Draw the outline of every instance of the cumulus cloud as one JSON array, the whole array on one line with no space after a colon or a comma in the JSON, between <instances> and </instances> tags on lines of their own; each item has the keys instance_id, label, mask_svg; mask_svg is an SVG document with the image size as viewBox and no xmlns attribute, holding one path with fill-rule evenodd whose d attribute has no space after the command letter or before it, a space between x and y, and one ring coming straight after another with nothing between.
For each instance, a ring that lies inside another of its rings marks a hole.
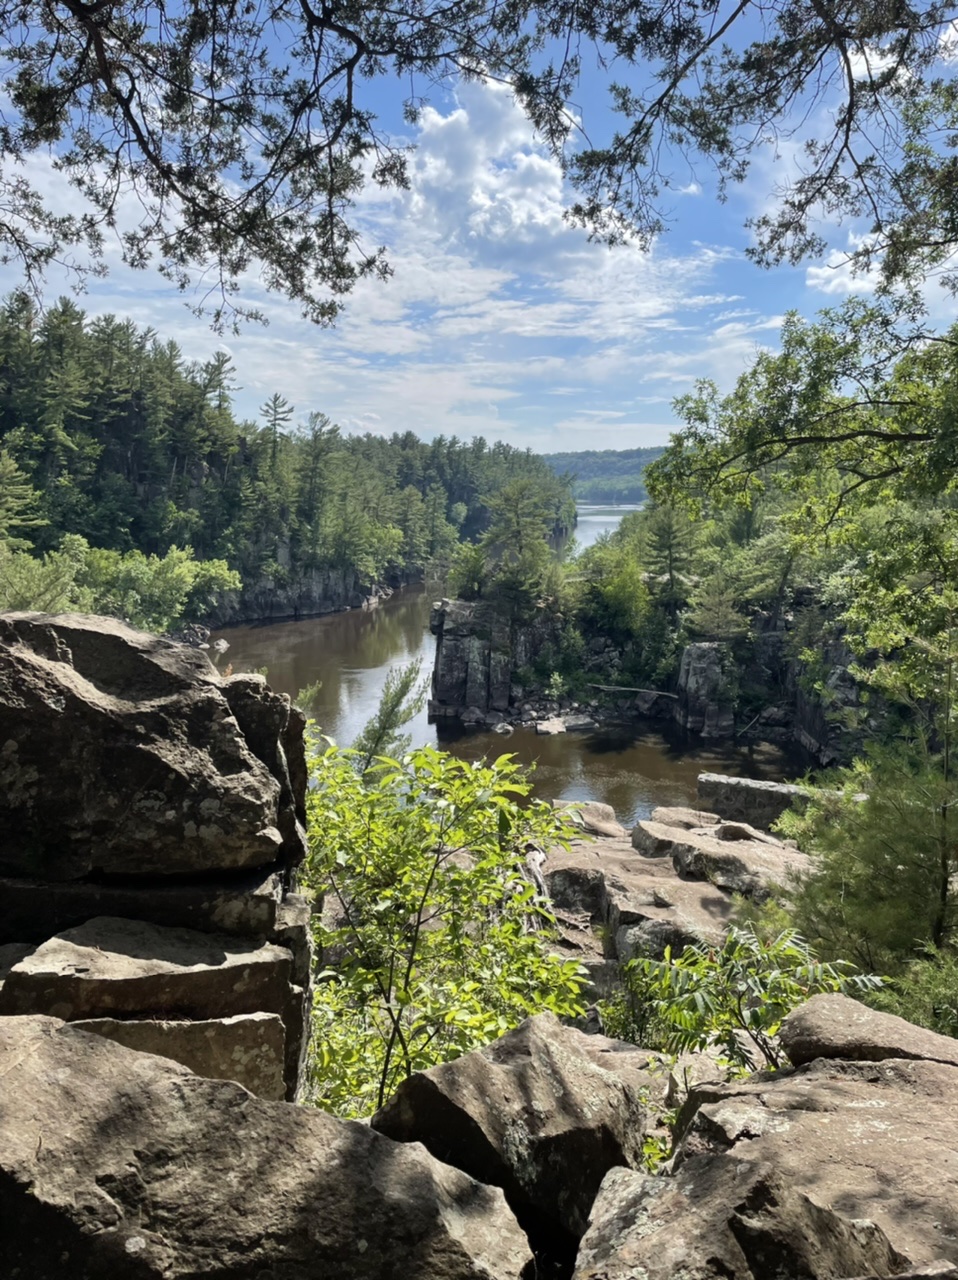
<instances>
[{"instance_id":1,"label":"cumulus cloud","mask_svg":"<svg viewBox=\"0 0 958 1280\"><path fill-rule=\"evenodd\" d=\"M755 274L735 248L688 237L678 246L665 239L646 252L627 246L609 251L564 222L562 170L540 146L507 88L470 83L458 86L454 101L424 109L414 137L409 191L386 193L371 187L356 211L369 242L387 244L395 275L387 282L360 281L335 330L317 330L301 320L294 305L266 294L253 274L244 283L245 300L266 312L270 327L247 329L228 343L242 386L236 406L250 417L274 390L286 395L301 413L321 409L349 430L412 430L422 434L483 435L538 449L628 447L665 441L670 428L669 400L697 376L713 376L727 387L777 321L743 295L740 273ZM156 278L115 265L109 280L94 283L84 305L92 312L117 311L178 339L188 357L206 358L218 348L215 336L180 307L178 297ZM694 181L680 193L696 198L684 203L709 225L707 203ZM0 273L0 288L15 283Z\"/></svg>"}]
</instances>

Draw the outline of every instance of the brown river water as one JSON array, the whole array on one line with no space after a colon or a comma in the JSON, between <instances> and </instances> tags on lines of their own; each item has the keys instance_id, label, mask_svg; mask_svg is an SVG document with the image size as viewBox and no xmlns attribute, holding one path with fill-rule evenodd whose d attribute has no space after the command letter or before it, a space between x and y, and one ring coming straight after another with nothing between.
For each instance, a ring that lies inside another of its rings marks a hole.
<instances>
[{"instance_id":1,"label":"brown river water","mask_svg":"<svg viewBox=\"0 0 958 1280\"><path fill-rule=\"evenodd\" d=\"M406 729L415 745L433 744L469 760L511 752L521 763L534 766L535 792L545 799L598 800L612 805L621 822L630 825L659 805L694 805L697 775L703 770L777 780L802 772L801 764L773 746L737 747L731 744L702 745L640 725L545 737L518 727L509 738L489 732L466 731L445 723L430 725L424 710ZM435 642L428 629L429 609L437 588L411 587L398 592L373 611L356 610L300 621L231 628L213 635L226 640L230 648L221 656L210 653L222 670L230 663L235 671L264 669L272 688L292 695L318 679L323 682L312 711L323 732L341 744L349 745L376 710L386 674L392 666L419 659L425 676L431 673ZM583 546L619 521L624 508L581 510L577 540Z\"/></svg>"}]
</instances>

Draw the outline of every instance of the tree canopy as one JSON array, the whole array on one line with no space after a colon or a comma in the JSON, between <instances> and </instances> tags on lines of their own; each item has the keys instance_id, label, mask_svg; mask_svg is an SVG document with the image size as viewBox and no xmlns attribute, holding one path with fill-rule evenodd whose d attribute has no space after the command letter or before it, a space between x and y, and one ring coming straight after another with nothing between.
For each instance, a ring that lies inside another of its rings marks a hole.
<instances>
[{"instance_id":1,"label":"tree canopy","mask_svg":"<svg viewBox=\"0 0 958 1280\"><path fill-rule=\"evenodd\" d=\"M53 261L82 273L102 267L106 239L115 234L126 261L139 266L151 261L181 289L203 289L196 302L220 326L248 313L238 295L241 274L255 265L268 288L296 299L310 319L327 322L358 277L389 272L383 248L363 243L352 204L365 182L402 188L408 181L408 145L387 132L374 113L373 81L392 76L412 122L431 88L450 74L510 83L540 135L562 162L576 194L568 216L605 240L646 242L663 228L669 189L698 157L714 168L720 184L743 179L756 153L785 141L802 155L769 212L756 219L754 255L762 263L793 259L824 248L816 220L822 213L863 220L858 266L879 262L889 281L949 263L958 227L955 138L958 110L949 10L942 4L865 0L608 0L601 4L564 0L434 0L404 5L278 0L269 7L229 0L44 0L0 4L4 49L0 241L35 287ZM569 105L594 62L608 77L614 124L603 137ZM46 166L51 161L79 194L75 211L50 202Z\"/></svg>"}]
</instances>

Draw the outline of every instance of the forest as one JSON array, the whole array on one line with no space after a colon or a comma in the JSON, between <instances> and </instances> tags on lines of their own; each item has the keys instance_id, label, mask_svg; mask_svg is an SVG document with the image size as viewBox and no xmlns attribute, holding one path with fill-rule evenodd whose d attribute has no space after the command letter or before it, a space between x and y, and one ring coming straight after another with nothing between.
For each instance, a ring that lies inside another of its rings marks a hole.
<instances>
[{"instance_id":1,"label":"forest","mask_svg":"<svg viewBox=\"0 0 958 1280\"><path fill-rule=\"evenodd\" d=\"M530 487L552 533L570 529L575 517L569 486L533 453L478 438L468 443L440 436L427 444L414 435L346 436L318 410L301 414L277 391L264 402L258 421L236 421L230 399L236 376L224 354L202 363L187 361L175 343L113 316L89 318L67 298L41 312L23 295L13 295L0 308L0 608L96 608L160 630L207 617L221 595L262 585L267 591L291 590L304 580L332 574L363 589L421 578L427 565L445 566L459 541L477 539L490 525L489 499L515 482Z\"/></svg>"},{"instance_id":2,"label":"forest","mask_svg":"<svg viewBox=\"0 0 958 1280\"><path fill-rule=\"evenodd\" d=\"M543 454L544 459L559 476L567 475L571 477L573 494L577 500L589 503L619 503L632 504L644 502L648 496L643 476L644 469L661 455L664 449L657 447L617 450L588 450L573 452Z\"/></svg>"},{"instance_id":3,"label":"forest","mask_svg":"<svg viewBox=\"0 0 958 1280\"><path fill-rule=\"evenodd\" d=\"M728 395L705 381L675 403L683 425L645 475L652 499L642 511L625 515L617 530L565 565L553 587L559 642L541 652L533 678L570 697L584 696L595 636L615 642L615 665L606 678L621 685L674 690L683 649L694 642L718 646L738 732L752 727L771 703L790 724L796 697L816 706L832 730L834 769L814 771L815 799L783 820L782 830L814 857L815 875L782 887L761 909L743 907L739 921L754 930L752 963L761 967L761 948L791 929L822 959L886 977L885 986L866 997L949 1035L958 1034L958 924L955 732L958 709L958 506L955 501L954 404L958 325L922 342L903 342L885 307L854 301L811 320L788 316L776 352L761 352ZM631 977L639 1006L663 999L662 974L638 967Z\"/></svg>"}]
</instances>

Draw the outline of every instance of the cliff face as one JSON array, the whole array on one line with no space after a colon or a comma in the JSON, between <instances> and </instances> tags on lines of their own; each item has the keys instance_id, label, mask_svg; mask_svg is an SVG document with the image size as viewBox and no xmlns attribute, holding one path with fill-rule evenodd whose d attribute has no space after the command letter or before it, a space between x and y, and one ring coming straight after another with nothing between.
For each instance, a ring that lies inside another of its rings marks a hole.
<instances>
[{"instance_id":1,"label":"cliff face","mask_svg":"<svg viewBox=\"0 0 958 1280\"><path fill-rule=\"evenodd\" d=\"M53 1013L113 1039L164 1054L199 1070L240 1079L268 1097L295 1097L308 1017L310 970L308 908L291 890L305 849L304 718L258 676L220 677L203 653L137 631L109 619L72 615L6 614L0 618L0 945L3 956L0 1014Z\"/></svg>"},{"instance_id":2,"label":"cliff face","mask_svg":"<svg viewBox=\"0 0 958 1280\"><path fill-rule=\"evenodd\" d=\"M549 651L560 650L562 621L545 613L528 624L513 624L489 603L445 599L434 604L429 625L436 639L430 714L474 723L503 721L574 726L574 720L670 720L689 733L707 740L724 740L743 732L755 738L784 742L796 741L826 764L842 755L842 730L829 715L835 696L846 705L857 700L857 688L846 667L851 657L841 645L834 645L823 658L830 664L826 690L818 693L804 676L804 665L789 655L782 630L755 635L745 651L717 641L691 642L682 652L673 690L630 689L621 672L628 669L628 655L602 635L589 638L582 669L591 683L586 703L560 707L545 690L533 691L519 686L519 673ZM750 705L764 702L757 714L749 711L746 724L737 704L746 689Z\"/></svg>"},{"instance_id":3,"label":"cliff face","mask_svg":"<svg viewBox=\"0 0 958 1280\"><path fill-rule=\"evenodd\" d=\"M509 709L516 672L534 662L546 645L557 640L557 623L547 615L528 624L516 625L487 603L445 599L433 605L430 620L431 631L437 637L430 710L434 716L459 716L464 710L473 709L483 714L504 713Z\"/></svg>"},{"instance_id":4,"label":"cliff face","mask_svg":"<svg viewBox=\"0 0 958 1280\"><path fill-rule=\"evenodd\" d=\"M728 689L728 679L731 657L725 645L715 642L703 642L687 645L682 654L677 686L678 700L674 705L673 716L681 727L706 739L723 739L733 735L735 723L734 704Z\"/></svg>"},{"instance_id":5,"label":"cliff face","mask_svg":"<svg viewBox=\"0 0 958 1280\"><path fill-rule=\"evenodd\" d=\"M274 578L269 576L247 584L241 592L224 593L217 606L204 621L211 627L265 621L276 621L329 614L351 608L374 607L383 594L389 594L389 590L380 585L368 586L362 583L355 573L335 570L316 570Z\"/></svg>"}]
</instances>

